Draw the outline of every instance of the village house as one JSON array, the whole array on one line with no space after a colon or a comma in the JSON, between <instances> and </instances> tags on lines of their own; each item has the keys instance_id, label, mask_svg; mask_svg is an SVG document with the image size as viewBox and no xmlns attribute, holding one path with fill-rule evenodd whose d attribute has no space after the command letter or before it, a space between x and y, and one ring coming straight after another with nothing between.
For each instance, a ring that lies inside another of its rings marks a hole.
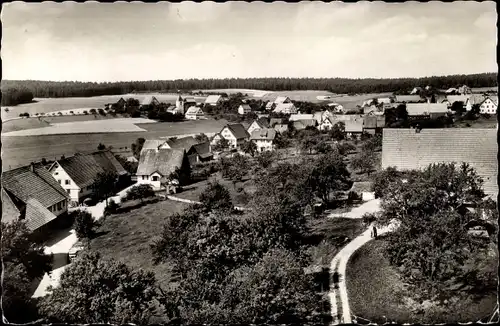
<instances>
[{"instance_id":1,"label":"village house","mask_svg":"<svg viewBox=\"0 0 500 326\"><path fill-rule=\"evenodd\" d=\"M22 167L8 171L2 172L2 187L1 191L2 209L2 214L1 221L6 223L18 220L24 220L28 229L32 232L42 230L57 222L58 217L65 218L68 207L69 195L43 166L33 164L31 165Z\"/></svg>"},{"instance_id":2,"label":"village house","mask_svg":"<svg viewBox=\"0 0 500 326\"><path fill-rule=\"evenodd\" d=\"M244 125L238 124L229 124L224 126L220 132L214 136L211 142L211 145L216 145L221 139L225 139L229 142L229 147L233 149L238 148L243 144L245 140L248 140L250 136L243 126Z\"/></svg>"},{"instance_id":3,"label":"village house","mask_svg":"<svg viewBox=\"0 0 500 326\"><path fill-rule=\"evenodd\" d=\"M215 106L219 104L221 102L222 98L222 96L220 95L210 95L206 98L205 103L205 105Z\"/></svg>"},{"instance_id":4,"label":"village house","mask_svg":"<svg viewBox=\"0 0 500 326\"><path fill-rule=\"evenodd\" d=\"M104 150L86 154L78 153L71 157L61 159L56 161L50 166L49 171L53 177L70 196L71 205L77 205L87 198L91 197L94 193L93 185L99 173L115 173L118 181L127 175L127 171L123 167L109 150Z\"/></svg>"},{"instance_id":5,"label":"village house","mask_svg":"<svg viewBox=\"0 0 500 326\"><path fill-rule=\"evenodd\" d=\"M419 94L423 91L422 87L414 87L410 93L410 95Z\"/></svg>"},{"instance_id":6,"label":"village house","mask_svg":"<svg viewBox=\"0 0 500 326\"><path fill-rule=\"evenodd\" d=\"M273 126L273 127L276 132L281 134L282 133L288 131L288 124L287 124L278 123Z\"/></svg>"},{"instance_id":7,"label":"village house","mask_svg":"<svg viewBox=\"0 0 500 326\"><path fill-rule=\"evenodd\" d=\"M295 121L306 120L310 120L315 119L314 115L312 114L302 114L298 113L296 114L291 114L289 118L289 121Z\"/></svg>"},{"instance_id":8,"label":"village house","mask_svg":"<svg viewBox=\"0 0 500 326\"><path fill-rule=\"evenodd\" d=\"M426 168L429 164L442 162L469 163L484 181L483 187L486 194L496 200L498 190L497 177L498 173L497 148L497 129L461 128L451 128L435 129L419 129L383 129L382 168L394 167L400 170Z\"/></svg>"},{"instance_id":9,"label":"village house","mask_svg":"<svg viewBox=\"0 0 500 326\"><path fill-rule=\"evenodd\" d=\"M460 102L462 103L464 108L466 107L467 103L469 103L469 101L470 95L448 95L444 101L441 103L445 103L450 107L456 102Z\"/></svg>"},{"instance_id":10,"label":"village house","mask_svg":"<svg viewBox=\"0 0 500 326\"><path fill-rule=\"evenodd\" d=\"M345 132L347 137L354 139L359 139L361 136L363 132L363 127L364 119L362 116L358 116L352 115L350 119L344 121L345 125Z\"/></svg>"},{"instance_id":11,"label":"village house","mask_svg":"<svg viewBox=\"0 0 500 326\"><path fill-rule=\"evenodd\" d=\"M471 94L465 104L466 110L468 111L472 110L472 109L474 105L478 105L480 106L486 98L487 97L481 94Z\"/></svg>"},{"instance_id":12,"label":"village house","mask_svg":"<svg viewBox=\"0 0 500 326\"><path fill-rule=\"evenodd\" d=\"M185 116L185 118L189 120L200 120L205 119L205 115L201 107L192 106L186 111Z\"/></svg>"},{"instance_id":13,"label":"village house","mask_svg":"<svg viewBox=\"0 0 500 326\"><path fill-rule=\"evenodd\" d=\"M184 106L184 110L185 112L187 107L188 108L192 106L196 106L198 105L194 97L190 96L183 98Z\"/></svg>"},{"instance_id":14,"label":"village house","mask_svg":"<svg viewBox=\"0 0 500 326\"><path fill-rule=\"evenodd\" d=\"M363 112L365 115L368 114L372 113L375 114L383 114L384 112L384 108L373 104L372 105L363 107Z\"/></svg>"},{"instance_id":15,"label":"village house","mask_svg":"<svg viewBox=\"0 0 500 326\"><path fill-rule=\"evenodd\" d=\"M140 106L142 109L146 109L152 106L159 105L160 103L155 96L147 96L141 101Z\"/></svg>"},{"instance_id":16,"label":"village house","mask_svg":"<svg viewBox=\"0 0 500 326\"><path fill-rule=\"evenodd\" d=\"M485 99L480 105L480 113L483 114L496 114L497 110L498 102L498 96L489 96L485 98Z\"/></svg>"},{"instance_id":17,"label":"village house","mask_svg":"<svg viewBox=\"0 0 500 326\"><path fill-rule=\"evenodd\" d=\"M244 115L252 112L250 105L246 104L241 104L238 108L238 112L240 115Z\"/></svg>"},{"instance_id":18,"label":"village house","mask_svg":"<svg viewBox=\"0 0 500 326\"><path fill-rule=\"evenodd\" d=\"M250 135L253 131L266 128L269 128L270 126L267 119L266 118L262 118L253 121L248 128L247 131Z\"/></svg>"},{"instance_id":19,"label":"village house","mask_svg":"<svg viewBox=\"0 0 500 326\"><path fill-rule=\"evenodd\" d=\"M369 114L364 117L363 122L363 128L364 132L368 133L373 135L377 133L380 133L385 126L385 117L386 116L382 115Z\"/></svg>"},{"instance_id":20,"label":"village house","mask_svg":"<svg viewBox=\"0 0 500 326\"><path fill-rule=\"evenodd\" d=\"M334 113L345 113L346 111L343 105L342 105L338 103L330 103L329 102L328 107L330 107Z\"/></svg>"},{"instance_id":21,"label":"village house","mask_svg":"<svg viewBox=\"0 0 500 326\"><path fill-rule=\"evenodd\" d=\"M199 143L194 145L188 150L186 154L188 158L190 164L192 165L196 163L205 162L209 161L213 159L213 154L211 150L211 146L209 141L204 141L206 142Z\"/></svg>"},{"instance_id":22,"label":"village house","mask_svg":"<svg viewBox=\"0 0 500 326\"><path fill-rule=\"evenodd\" d=\"M269 121L269 126L272 127L273 127L277 124L283 124L284 120L285 119L279 118L270 118Z\"/></svg>"},{"instance_id":23,"label":"village house","mask_svg":"<svg viewBox=\"0 0 500 326\"><path fill-rule=\"evenodd\" d=\"M156 150L167 149L184 149L191 165L198 162L203 162L211 160L213 157L211 150L210 141L200 142L191 136L186 137L177 138L173 137L166 140L158 139L152 139L146 140L141 151L141 153L152 149Z\"/></svg>"},{"instance_id":24,"label":"village house","mask_svg":"<svg viewBox=\"0 0 500 326\"><path fill-rule=\"evenodd\" d=\"M265 128L261 129L255 130L251 133L250 140L256 144L257 150L259 152L267 151L271 151L274 150L274 140L276 136L276 132L274 129L270 128Z\"/></svg>"},{"instance_id":25,"label":"village house","mask_svg":"<svg viewBox=\"0 0 500 326\"><path fill-rule=\"evenodd\" d=\"M407 103L406 107L408 114L409 119L435 119L439 117L445 117L449 111L447 104L443 103Z\"/></svg>"},{"instance_id":26,"label":"village house","mask_svg":"<svg viewBox=\"0 0 500 326\"><path fill-rule=\"evenodd\" d=\"M301 120L297 120L292 122L293 128L298 131L306 129L308 127L317 127L317 123L316 119L305 119Z\"/></svg>"},{"instance_id":27,"label":"village house","mask_svg":"<svg viewBox=\"0 0 500 326\"><path fill-rule=\"evenodd\" d=\"M189 160L188 160L185 149L170 149L164 148L162 149L148 149L141 152L139 163L136 175L137 175L137 184L149 184L156 190L161 189L163 185L170 181L175 181L182 185L185 181L182 176L189 170Z\"/></svg>"},{"instance_id":28,"label":"village house","mask_svg":"<svg viewBox=\"0 0 500 326\"><path fill-rule=\"evenodd\" d=\"M275 108L274 108L273 112L278 113L289 114L293 114L297 113L298 110L297 109L293 103L277 103L279 104L275 104Z\"/></svg>"}]
</instances>

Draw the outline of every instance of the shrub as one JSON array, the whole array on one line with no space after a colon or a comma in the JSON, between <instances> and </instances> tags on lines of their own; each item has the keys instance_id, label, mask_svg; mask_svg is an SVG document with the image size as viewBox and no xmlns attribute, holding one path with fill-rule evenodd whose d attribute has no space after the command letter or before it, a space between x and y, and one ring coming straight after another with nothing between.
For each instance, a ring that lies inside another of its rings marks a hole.
<instances>
[{"instance_id":1,"label":"shrub","mask_svg":"<svg viewBox=\"0 0 500 326\"><path fill-rule=\"evenodd\" d=\"M376 214L372 213L365 213L362 217L363 223L366 225L368 225L376 221L377 219L377 218Z\"/></svg>"},{"instance_id":2,"label":"shrub","mask_svg":"<svg viewBox=\"0 0 500 326\"><path fill-rule=\"evenodd\" d=\"M348 196L348 201L356 201L361 200L361 198L359 194L353 191L349 191Z\"/></svg>"},{"instance_id":3,"label":"shrub","mask_svg":"<svg viewBox=\"0 0 500 326\"><path fill-rule=\"evenodd\" d=\"M106 112L101 108L99 110L98 108L98 113L103 116L106 116Z\"/></svg>"},{"instance_id":4,"label":"shrub","mask_svg":"<svg viewBox=\"0 0 500 326\"><path fill-rule=\"evenodd\" d=\"M131 117L134 118L141 117L141 112L137 110L133 112L132 111Z\"/></svg>"},{"instance_id":5,"label":"shrub","mask_svg":"<svg viewBox=\"0 0 500 326\"><path fill-rule=\"evenodd\" d=\"M94 233L94 230L96 226L96 222L90 213L85 211L74 211L71 217L74 219L74 227L76 234L79 239L87 238L91 238Z\"/></svg>"},{"instance_id":6,"label":"shrub","mask_svg":"<svg viewBox=\"0 0 500 326\"><path fill-rule=\"evenodd\" d=\"M74 114L74 111L69 111L70 114Z\"/></svg>"},{"instance_id":7,"label":"shrub","mask_svg":"<svg viewBox=\"0 0 500 326\"><path fill-rule=\"evenodd\" d=\"M97 114L97 113L96 109L93 108L92 110L91 108L89 112L92 114Z\"/></svg>"},{"instance_id":8,"label":"shrub","mask_svg":"<svg viewBox=\"0 0 500 326\"><path fill-rule=\"evenodd\" d=\"M140 199L141 201L145 198L152 197L156 196L155 195L154 191L151 185L147 184L143 184L136 186L128 190L126 195L124 199L127 200L131 200Z\"/></svg>"},{"instance_id":9,"label":"shrub","mask_svg":"<svg viewBox=\"0 0 500 326\"><path fill-rule=\"evenodd\" d=\"M60 112L58 112L58 115L61 115L59 116L64 115Z\"/></svg>"},{"instance_id":10,"label":"shrub","mask_svg":"<svg viewBox=\"0 0 500 326\"><path fill-rule=\"evenodd\" d=\"M110 201L109 199L108 206L105 208L104 215L115 214L117 211L119 207L119 206L112 198Z\"/></svg>"},{"instance_id":11,"label":"shrub","mask_svg":"<svg viewBox=\"0 0 500 326\"><path fill-rule=\"evenodd\" d=\"M86 110L84 110L83 113L84 115L88 115L90 113Z\"/></svg>"}]
</instances>

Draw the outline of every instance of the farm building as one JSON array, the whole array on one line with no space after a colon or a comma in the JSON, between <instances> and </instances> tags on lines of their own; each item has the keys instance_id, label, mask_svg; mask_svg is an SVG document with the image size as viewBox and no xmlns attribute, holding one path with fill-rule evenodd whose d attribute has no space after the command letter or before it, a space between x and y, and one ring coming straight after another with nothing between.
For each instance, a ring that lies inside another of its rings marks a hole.
<instances>
[{"instance_id":1,"label":"farm building","mask_svg":"<svg viewBox=\"0 0 500 326\"><path fill-rule=\"evenodd\" d=\"M446 116L448 112L448 106L444 103L408 103L406 106L409 118L412 119L428 118L433 119L440 117Z\"/></svg>"},{"instance_id":2,"label":"farm building","mask_svg":"<svg viewBox=\"0 0 500 326\"><path fill-rule=\"evenodd\" d=\"M260 119L254 120L250 125L247 130L247 131L250 135L254 130L257 130L270 127L269 126L269 123L267 119L266 118L262 118Z\"/></svg>"},{"instance_id":3,"label":"farm building","mask_svg":"<svg viewBox=\"0 0 500 326\"><path fill-rule=\"evenodd\" d=\"M270 118L269 123L270 127L274 127L274 125L278 124L282 124L284 121L284 119L280 118Z\"/></svg>"},{"instance_id":4,"label":"farm building","mask_svg":"<svg viewBox=\"0 0 500 326\"><path fill-rule=\"evenodd\" d=\"M189 163L192 164L209 161L213 159L213 154L211 151L210 141L206 141L206 142L196 144L190 147L186 154L188 157Z\"/></svg>"},{"instance_id":5,"label":"farm building","mask_svg":"<svg viewBox=\"0 0 500 326\"><path fill-rule=\"evenodd\" d=\"M312 114L291 114L289 118L289 121L295 121L306 120L310 120L315 119L314 115Z\"/></svg>"},{"instance_id":6,"label":"farm building","mask_svg":"<svg viewBox=\"0 0 500 326\"><path fill-rule=\"evenodd\" d=\"M276 132L281 133L288 131L288 124L286 124L278 123L273 126L273 127Z\"/></svg>"},{"instance_id":7,"label":"farm building","mask_svg":"<svg viewBox=\"0 0 500 326\"><path fill-rule=\"evenodd\" d=\"M382 168L394 167L400 170L413 169L422 169L433 163L452 162L460 163L464 162L470 164L484 181L484 192L495 200L498 193L497 176L498 172L497 149L497 129L457 128L446 128L444 129L423 129L419 131L412 129L383 129Z\"/></svg>"},{"instance_id":8,"label":"farm building","mask_svg":"<svg viewBox=\"0 0 500 326\"><path fill-rule=\"evenodd\" d=\"M187 171L189 167L189 163L188 158L184 149L147 149L141 153L137 173L137 183L142 184L149 184L156 189L161 189L162 185L169 181L176 180L181 184L183 183L182 176L183 172Z\"/></svg>"},{"instance_id":9,"label":"farm building","mask_svg":"<svg viewBox=\"0 0 500 326\"><path fill-rule=\"evenodd\" d=\"M41 229L45 226L48 226L59 217L63 218L67 214L69 195L43 166L34 164L7 171L2 172L2 190L1 188L2 211L1 222L9 222L17 220L24 220L28 229L34 231Z\"/></svg>"},{"instance_id":10,"label":"farm building","mask_svg":"<svg viewBox=\"0 0 500 326\"><path fill-rule=\"evenodd\" d=\"M201 107L192 106L186 111L185 116L185 118L189 120L198 120L205 119L205 115Z\"/></svg>"},{"instance_id":11,"label":"farm building","mask_svg":"<svg viewBox=\"0 0 500 326\"><path fill-rule=\"evenodd\" d=\"M146 96L141 102L140 104L141 108L147 108L151 106L159 105L160 103L157 99L156 97L152 96Z\"/></svg>"},{"instance_id":12,"label":"farm building","mask_svg":"<svg viewBox=\"0 0 500 326\"><path fill-rule=\"evenodd\" d=\"M329 103L328 106L332 109L334 113L345 113L346 111L343 105L342 105L338 103Z\"/></svg>"},{"instance_id":13,"label":"farm building","mask_svg":"<svg viewBox=\"0 0 500 326\"><path fill-rule=\"evenodd\" d=\"M364 131L370 134L374 134L381 131L385 126L385 116L383 115L375 115L372 114L365 116L363 122L363 127Z\"/></svg>"},{"instance_id":14,"label":"farm building","mask_svg":"<svg viewBox=\"0 0 500 326\"><path fill-rule=\"evenodd\" d=\"M364 117L360 116L354 116L351 119L344 121L345 125L345 132L348 137L353 138L359 138L363 132Z\"/></svg>"},{"instance_id":15,"label":"farm building","mask_svg":"<svg viewBox=\"0 0 500 326\"><path fill-rule=\"evenodd\" d=\"M210 95L206 98L205 103L207 105L215 106L217 105L221 102L222 98L222 96L220 95Z\"/></svg>"},{"instance_id":16,"label":"farm building","mask_svg":"<svg viewBox=\"0 0 500 326\"><path fill-rule=\"evenodd\" d=\"M246 104L241 104L238 108L238 112L240 115L244 115L252 112L250 105Z\"/></svg>"},{"instance_id":17,"label":"farm building","mask_svg":"<svg viewBox=\"0 0 500 326\"><path fill-rule=\"evenodd\" d=\"M104 150L86 154L78 153L71 157L65 158L54 162L48 170L62 187L70 196L71 203L75 205L94 194L93 185L99 173L115 173L117 177L117 181L128 174L128 173L109 150Z\"/></svg>"},{"instance_id":18,"label":"farm building","mask_svg":"<svg viewBox=\"0 0 500 326\"><path fill-rule=\"evenodd\" d=\"M242 145L244 141L249 139L250 136L243 126L244 125L238 124L229 124L224 126L220 132L214 136L211 144L213 145L219 141L221 137L227 140L229 143L230 148L238 148Z\"/></svg>"},{"instance_id":19,"label":"farm building","mask_svg":"<svg viewBox=\"0 0 500 326\"><path fill-rule=\"evenodd\" d=\"M274 150L274 140L276 136L276 132L274 129L270 128L265 128L263 129L255 130L251 133L250 140L256 144L257 150L259 152L267 151L271 151Z\"/></svg>"},{"instance_id":20,"label":"farm building","mask_svg":"<svg viewBox=\"0 0 500 326\"><path fill-rule=\"evenodd\" d=\"M293 103L277 103L279 104L275 104L275 108L274 108L273 112L278 113L290 114L294 114L297 113L297 109Z\"/></svg>"},{"instance_id":21,"label":"farm building","mask_svg":"<svg viewBox=\"0 0 500 326\"><path fill-rule=\"evenodd\" d=\"M484 95L480 94L471 94L468 99L465 105L467 111L470 111L475 104L480 105L486 98Z\"/></svg>"},{"instance_id":22,"label":"farm building","mask_svg":"<svg viewBox=\"0 0 500 326\"><path fill-rule=\"evenodd\" d=\"M294 129L298 131L306 129L308 127L317 127L317 121L314 119L303 119L305 120L301 120L293 121L293 125Z\"/></svg>"},{"instance_id":23,"label":"farm building","mask_svg":"<svg viewBox=\"0 0 500 326\"><path fill-rule=\"evenodd\" d=\"M488 96L480 105L480 113L485 114L496 114L497 110L498 102L498 96Z\"/></svg>"}]
</instances>

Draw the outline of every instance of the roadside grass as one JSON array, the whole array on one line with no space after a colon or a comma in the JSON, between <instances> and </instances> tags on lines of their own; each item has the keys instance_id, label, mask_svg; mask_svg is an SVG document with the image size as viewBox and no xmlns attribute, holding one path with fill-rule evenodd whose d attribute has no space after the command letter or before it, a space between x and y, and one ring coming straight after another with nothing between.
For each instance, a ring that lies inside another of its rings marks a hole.
<instances>
[{"instance_id":1,"label":"roadside grass","mask_svg":"<svg viewBox=\"0 0 500 326\"><path fill-rule=\"evenodd\" d=\"M482 294L480 298L463 300L463 296L457 296L457 302L447 307L438 307L431 305L420 311L411 311L416 306L422 302L416 300L414 291L409 291L407 285L402 281L398 269L390 265L384 253L387 242L383 238L369 242L354 253L348 262L346 280L352 314L359 318L358 322L362 323L368 320L374 323L394 322L399 323L445 323L472 322L482 320L492 314L497 303L497 293Z\"/></svg>"},{"instance_id":2,"label":"roadside grass","mask_svg":"<svg viewBox=\"0 0 500 326\"><path fill-rule=\"evenodd\" d=\"M356 237L366 229L361 219L339 218L331 218L321 217L319 218L309 218L308 223L309 232L308 236L312 246L307 249L311 256L312 264L315 265L321 265L327 267L336 254L340 251L345 244Z\"/></svg>"},{"instance_id":3,"label":"roadside grass","mask_svg":"<svg viewBox=\"0 0 500 326\"><path fill-rule=\"evenodd\" d=\"M154 265L152 259L149 246L153 238L160 233L162 224L165 217L174 213L182 211L189 204L166 200L140 207L121 214L114 214L106 217L101 220L101 225L97 230L98 236L91 241L90 249L99 252L103 258L112 258L123 262L133 268L141 268L154 272L159 283L163 288L167 288L170 284L172 273L172 266L166 263Z\"/></svg>"}]
</instances>

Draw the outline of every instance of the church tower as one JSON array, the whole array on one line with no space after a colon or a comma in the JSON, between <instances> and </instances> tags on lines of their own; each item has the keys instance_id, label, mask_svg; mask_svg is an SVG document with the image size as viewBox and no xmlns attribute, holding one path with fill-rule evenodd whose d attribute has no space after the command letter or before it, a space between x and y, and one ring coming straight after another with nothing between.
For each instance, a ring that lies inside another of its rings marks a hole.
<instances>
[{"instance_id":1,"label":"church tower","mask_svg":"<svg viewBox=\"0 0 500 326\"><path fill-rule=\"evenodd\" d=\"M176 101L176 111L182 114L184 114L184 101L179 93L177 100Z\"/></svg>"}]
</instances>

